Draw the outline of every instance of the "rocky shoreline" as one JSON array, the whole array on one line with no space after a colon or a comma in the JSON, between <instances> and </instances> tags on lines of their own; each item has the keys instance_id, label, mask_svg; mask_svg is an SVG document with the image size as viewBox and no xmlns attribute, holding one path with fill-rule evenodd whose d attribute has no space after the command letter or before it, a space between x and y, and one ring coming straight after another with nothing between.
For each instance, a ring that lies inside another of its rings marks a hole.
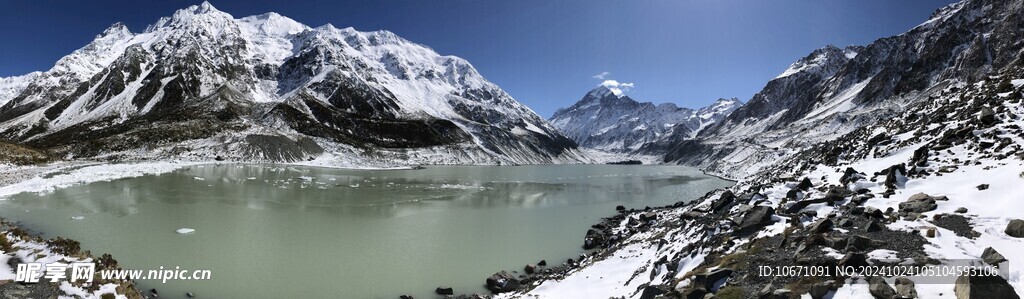
<instances>
[{"instance_id":1,"label":"rocky shoreline","mask_svg":"<svg viewBox=\"0 0 1024 299\"><path fill-rule=\"evenodd\" d=\"M1019 198L1013 198L1024 177L1024 137L1020 85L1006 94L1005 80L989 80L961 88L949 88L928 100L907 108L909 116L887 120L808 147L726 189L716 191L690 203L650 209L624 211L595 225L584 236L583 247L595 249L582 260L564 264L550 275L520 275L516 290L494 293L497 298L574 297L581 294L651 298L795 298L806 295L815 298L924 298L952 296L958 298L1019 298L1022 286L1017 265L1024 261L1015 248L1024 245L1024 221L1019 213ZM948 275L942 283L912 275L845 275L837 273L821 276L761 275L762 268L815 267L950 266L956 261L1000 270L1000 276ZM608 278L616 273L594 269L609 264L628 264L634 273ZM597 294L586 291L603 288L614 292Z\"/></svg>"},{"instance_id":2,"label":"rocky shoreline","mask_svg":"<svg viewBox=\"0 0 1024 299\"><path fill-rule=\"evenodd\" d=\"M15 223L0 218L0 249L5 257L7 265L11 271L16 271L18 263L38 262L42 263L57 262L67 263L78 262L92 262L96 264L94 279L91 283L76 281L49 282L44 279L37 283L24 283L11 280L0 280L0 295L4 298L55 298L59 296L78 296L85 294L99 298L113 298L118 295L133 299L147 298L136 287L133 281L121 279L115 280L105 280L100 277L99 271L122 269L119 264L109 253L97 256L86 250L81 250L79 242L69 239L58 237L51 239L45 239L24 229ZM68 289L75 290L74 294L68 293Z\"/></svg>"}]
</instances>

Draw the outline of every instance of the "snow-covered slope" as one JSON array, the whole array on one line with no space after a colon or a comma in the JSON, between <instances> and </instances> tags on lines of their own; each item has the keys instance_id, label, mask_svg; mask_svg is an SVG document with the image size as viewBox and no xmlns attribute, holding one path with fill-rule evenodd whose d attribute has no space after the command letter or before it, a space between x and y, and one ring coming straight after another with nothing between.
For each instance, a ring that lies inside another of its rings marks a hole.
<instances>
[{"instance_id":1,"label":"snow-covered slope","mask_svg":"<svg viewBox=\"0 0 1024 299\"><path fill-rule=\"evenodd\" d=\"M903 34L880 39L864 47L853 46L843 49L830 46L820 49L801 59L770 82L745 105L717 124L704 130L693 140L667 142L647 147L643 151L649 153L666 153L666 161L694 165L725 176L739 178L752 174L801 148L820 141L830 140L861 127L893 117L904 111L908 105L928 99L948 86L962 86L1020 63L1024 36L1021 23L1023 9L1021 0L1007 1L965 0L940 9L927 21Z\"/></svg>"},{"instance_id":2,"label":"snow-covered slope","mask_svg":"<svg viewBox=\"0 0 1024 299\"><path fill-rule=\"evenodd\" d=\"M687 139L693 137L697 132L721 119L743 104L735 99L720 99L711 105L697 110L682 108L670 103L655 105L649 102L640 103L623 94L618 94L603 86L599 86L586 94L580 101L569 107L557 110L549 120L558 130L584 147L616 153L631 153L650 143L673 138Z\"/></svg>"},{"instance_id":3,"label":"snow-covered slope","mask_svg":"<svg viewBox=\"0 0 1024 299\"><path fill-rule=\"evenodd\" d=\"M599 249L578 260L547 268L527 277L519 291L501 294L497 298L660 298L705 298L712 293L717 298L1019 298L1024 295L1024 232L1022 208L1024 197L1019 193L1024 177L1024 63L1016 63L975 83L942 88L929 97L913 102L892 117L861 126L830 140L813 142L724 190L717 190L701 198L666 207L622 212L592 227L584 242ZM867 272L839 273L836 268L874 266L868 279ZM958 270L966 266L982 269L987 274ZM788 266L801 272L778 272Z\"/></svg>"},{"instance_id":4,"label":"snow-covered slope","mask_svg":"<svg viewBox=\"0 0 1024 299\"><path fill-rule=\"evenodd\" d=\"M0 80L0 136L70 157L178 157L202 159L220 156L230 159L269 161L293 161L315 159L345 163L534 163L575 162L584 159L572 141L564 137L539 116L480 75L465 59L443 55L386 31L364 32L328 25L312 28L273 12L237 19L205 2L161 18L141 33L131 33L123 24L114 24L84 47L59 60L50 71Z\"/></svg>"}]
</instances>

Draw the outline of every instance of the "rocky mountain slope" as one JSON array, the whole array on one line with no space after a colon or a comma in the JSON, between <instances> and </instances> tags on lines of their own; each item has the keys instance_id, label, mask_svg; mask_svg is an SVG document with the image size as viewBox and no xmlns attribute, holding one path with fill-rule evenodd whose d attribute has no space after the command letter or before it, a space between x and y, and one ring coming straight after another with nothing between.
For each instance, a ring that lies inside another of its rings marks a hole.
<instances>
[{"instance_id":1,"label":"rocky mountain slope","mask_svg":"<svg viewBox=\"0 0 1024 299\"><path fill-rule=\"evenodd\" d=\"M586 94L580 101L569 107L557 110L549 120L558 130L584 147L615 153L631 153L648 144L666 140L682 140L691 138L704 128L718 121L742 105L737 99L720 99L713 104L696 110L679 107L671 103L656 105L649 102L640 103L623 94L618 94L603 86L599 86Z\"/></svg>"},{"instance_id":2,"label":"rocky mountain slope","mask_svg":"<svg viewBox=\"0 0 1024 299\"><path fill-rule=\"evenodd\" d=\"M642 210L621 210L581 235L583 248L596 248L580 259L538 268L518 280L521 286L498 298L710 298L801 298L1020 298L1024 293L1024 226L1019 189L1024 181L1024 65L1020 60L1001 71L971 84L944 87L930 97L911 103L897 115L799 150L725 190L716 190L694 201L682 201L672 206ZM857 269L845 274L838 269Z\"/></svg>"},{"instance_id":3,"label":"rocky mountain slope","mask_svg":"<svg viewBox=\"0 0 1024 299\"><path fill-rule=\"evenodd\" d=\"M697 166L728 177L742 178L793 154L796 150L823 140L831 140L864 126L897 116L912 104L927 100L948 87L974 82L1011 67L1021 59L1024 34L1021 1L996 1L973 0L959 2L936 11L929 20L903 34L880 39L864 47L855 46L842 49L830 46L818 50L795 63L779 77L772 80L745 105L719 123L700 132L695 139L681 141L671 140L646 147L641 151L649 153L666 153L665 161Z\"/></svg>"},{"instance_id":4,"label":"rocky mountain slope","mask_svg":"<svg viewBox=\"0 0 1024 299\"><path fill-rule=\"evenodd\" d=\"M386 31L364 32L328 25L312 28L275 13L236 18L204 2L160 19L139 34L131 32L122 24L113 24L89 44L60 59L51 70L0 80L0 138L51 151L57 157L125 159L146 158L222 159L252 161L317 161L324 164L343 165L485 163L489 164L575 162L583 159L572 140L564 137L539 116L480 75L465 59L445 56Z\"/></svg>"}]
</instances>

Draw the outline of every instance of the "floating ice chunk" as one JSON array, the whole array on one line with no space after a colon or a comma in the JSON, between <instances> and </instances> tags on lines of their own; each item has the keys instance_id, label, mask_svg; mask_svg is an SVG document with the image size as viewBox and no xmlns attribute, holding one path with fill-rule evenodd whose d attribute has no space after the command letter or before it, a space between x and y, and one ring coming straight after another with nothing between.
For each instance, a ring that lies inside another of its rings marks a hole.
<instances>
[{"instance_id":1,"label":"floating ice chunk","mask_svg":"<svg viewBox=\"0 0 1024 299\"><path fill-rule=\"evenodd\" d=\"M194 180L205 181L205 178L199 177L194 177Z\"/></svg>"},{"instance_id":2,"label":"floating ice chunk","mask_svg":"<svg viewBox=\"0 0 1024 299\"><path fill-rule=\"evenodd\" d=\"M187 234L192 233L196 230L195 229L189 228L181 228L175 231L180 234Z\"/></svg>"},{"instance_id":3,"label":"floating ice chunk","mask_svg":"<svg viewBox=\"0 0 1024 299\"><path fill-rule=\"evenodd\" d=\"M84 219L84 216L72 216L71 219L74 220L80 220Z\"/></svg>"}]
</instances>

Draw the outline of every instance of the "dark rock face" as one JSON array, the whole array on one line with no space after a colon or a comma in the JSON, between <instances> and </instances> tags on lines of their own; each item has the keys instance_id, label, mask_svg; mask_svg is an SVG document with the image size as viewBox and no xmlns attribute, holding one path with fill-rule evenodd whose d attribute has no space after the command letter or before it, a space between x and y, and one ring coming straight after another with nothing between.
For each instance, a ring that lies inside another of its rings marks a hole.
<instances>
[{"instance_id":1,"label":"dark rock face","mask_svg":"<svg viewBox=\"0 0 1024 299\"><path fill-rule=\"evenodd\" d=\"M999 276L960 276L956 281L954 292L958 299L972 299L993 298L1020 299L1010 284L1006 280Z\"/></svg>"},{"instance_id":2,"label":"dark rock face","mask_svg":"<svg viewBox=\"0 0 1024 299\"><path fill-rule=\"evenodd\" d=\"M1014 219L1009 222L1005 231L1006 234L1012 237L1019 238L1024 238L1024 220L1018 219Z\"/></svg>"},{"instance_id":3,"label":"dark rock face","mask_svg":"<svg viewBox=\"0 0 1024 299\"><path fill-rule=\"evenodd\" d=\"M486 288L495 294L500 293L508 292L516 290L520 285L519 281L510 273L502 271L493 275L486 279Z\"/></svg>"}]
</instances>

